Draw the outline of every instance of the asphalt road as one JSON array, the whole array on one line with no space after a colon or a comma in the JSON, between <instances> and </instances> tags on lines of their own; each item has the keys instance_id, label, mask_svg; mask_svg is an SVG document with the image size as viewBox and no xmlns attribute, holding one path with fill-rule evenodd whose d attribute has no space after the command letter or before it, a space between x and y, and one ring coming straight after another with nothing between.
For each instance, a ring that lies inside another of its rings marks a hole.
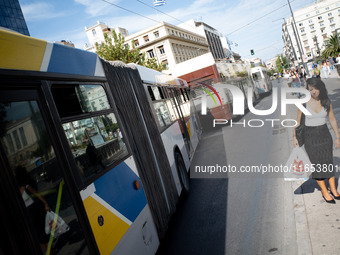
<instances>
[{"instance_id":1,"label":"asphalt road","mask_svg":"<svg viewBox=\"0 0 340 255\"><path fill-rule=\"evenodd\" d=\"M171 221L166 237L162 240L158 254L169 254L173 255L190 254L207 254L211 255L226 254L296 254L296 235L292 195L289 192L282 173L269 174L255 173L191 174L191 176L199 177L190 180L190 195L180 203L178 210ZM243 118L238 120L239 124L245 121L246 125L220 126L213 129L209 128L209 120L204 120L205 131L191 164L191 171L195 171L195 166L232 166L236 169L247 166L261 166L265 165L278 166L285 163L289 155L288 136L287 128L281 126L280 121L275 121L273 127L271 122L264 119L284 119L279 109L270 116L257 116L249 112ZM270 109L272 102L272 94L262 99L256 106L256 109ZM254 125L261 125L261 120L265 123L261 128L249 127L248 120L256 120L250 123Z\"/></svg>"}]
</instances>

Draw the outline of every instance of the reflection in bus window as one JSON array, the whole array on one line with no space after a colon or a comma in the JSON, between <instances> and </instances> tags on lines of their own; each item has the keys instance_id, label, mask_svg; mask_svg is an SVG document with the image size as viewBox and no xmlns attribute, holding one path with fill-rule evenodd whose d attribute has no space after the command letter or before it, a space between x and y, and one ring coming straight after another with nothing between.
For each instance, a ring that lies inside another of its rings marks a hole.
<instances>
[{"instance_id":1,"label":"reflection in bus window","mask_svg":"<svg viewBox=\"0 0 340 255\"><path fill-rule=\"evenodd\" d=\"M167 127L165 126L171 125L172 122L170 116L169 111L167 107L166 102L158 102L153 104L154 108L155 109L158 120L161 127L162 128Z\"/></svg>"},{"instance_id":2,"label":"reflection in bus window","mask_svg":"<svg viewBox=\"0 0 340 255\"><path fill-rule=\"evenodd\" d=\"M63 128L76 161L83 180L87 180L103 170L108 166L120 160L128 155L128 152L114 114L113 113L106 115L102 115L90 118L82 119L66 123L63 124Z\"/></svg>"},{"instance_id":3,"label":"reflection in bus window","mask_svg":"<svg viewBox=\"0 0 340 255\"><path fill-rule=\"evenodd\" d=\"M25 101L23 102L0 103L0 109L1 113L0 122L0 141L13 173L16 178L19 191L22 196L26 209L27 217L31 222L36 236L44 254L49 250L49 254L87 254L89 253L72 203L66 185L61 189L59 185L63 180L60 170L61 168L56 156L38 106L37 101ZM51 238L45 232L45 217L46 211L50 209L56 212L59 207L59 214L70 227L68 231L55 238ZM60 203L57 203L58 199L58 191L60 191Z\"/></svg>"},{"instance_id":4,"label":"reflection in bus window","mask_svg":"<svg viewBox=\"0 0 340 255\"><path fill-rule=\"evenodd\" d=\"M162 100L162 97L160 92L159 87L152 87L153 92L156 102L158 100Z\"/></svg>"},{"instance_id":5,"label":"reflection in bus window","mask_svg":"<svg viewBox=\"0 0 340 255\"><path fill-rule=\"evenodd\" d=\"M84 113L89 113L107 109L110 109L110 106L104 90L102 86L98 85L71 85L64 84L60 85L52 85L52 92L59 114L61 118L66 117L77 115Z\"/></svg>"},{"instance_id":6,"label":"reflection in bus window","mask_svg":"<svg viewBox=\"0 0 340 255\"><path fill-rule=\"evenodd\" d=\"M253 76L253 78L255 81L261 79L262 77L261 72L257 72L252 74Z\"/></svg>"}]
</instances>

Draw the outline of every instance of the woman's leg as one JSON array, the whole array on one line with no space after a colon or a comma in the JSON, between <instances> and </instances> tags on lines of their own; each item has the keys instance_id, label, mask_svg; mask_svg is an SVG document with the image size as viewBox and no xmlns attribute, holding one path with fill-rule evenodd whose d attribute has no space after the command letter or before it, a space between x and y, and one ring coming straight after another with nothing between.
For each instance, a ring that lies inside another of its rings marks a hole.
<instances>
[{"instance_id":1,"label":"woman's leg","mask_svg":"<svg viewBox=\"0 0 340 255\"><path fill-rule=\"evenodd\" d=\"M329 179L329 184L331 192L336 196L340 196L340 195L337 190L336 187L335 182L335 178L334 176L330 178Z\"/></svg>"},{"instance_id":2,"label":"woman's leg","mask_svg":"<svg viewBox=\"0 0 340 255\"><path fill-rule=\"evenodd\" d=\"M325 182L324 180L316 180L316 181L319 186L321 190L321 192L325 199L328 200L328 201L333 200L333 199L329 193L326 187Z\"/></svg>"}]
</instances>

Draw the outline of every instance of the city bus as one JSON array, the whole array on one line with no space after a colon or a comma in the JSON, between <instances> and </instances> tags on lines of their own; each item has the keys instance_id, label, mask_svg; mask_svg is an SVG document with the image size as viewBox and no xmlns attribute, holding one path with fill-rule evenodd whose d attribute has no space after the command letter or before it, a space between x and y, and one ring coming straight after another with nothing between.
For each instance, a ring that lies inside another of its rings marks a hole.
<instances>
[{"instance_id":1,"label":"city bus","mask_svg":"<svg viewBox=\"0 0 340 255\"><path fill-rule=\"evenodd\" d=\"M270 75L266 68L259 66L257 67L255 67L251 68L251 75L255 85L260 95L268 94L271 93L272 89L272 83L270 77Z\"/></svg>"},{"instance_id":2,"label":"city bus","mask_svg":"<svg viewBox=\"0 0 340 255\"><path fill-rule=\"evenodd\" d=\"M161 238L165 235L170 217L175 212L179 197L189 191L189 174L190 160L199 142L201 130L196 111L191 106L189 88L185 81L133 64L126 65L120 62L108 62L99 58L96 54L78 49L29 37L13 32L0 30L0 216L1 237L0 254L156 254ZM45 215L48 211L54 213L53 220L46 222Z\"/></svg>"}]
</instances>

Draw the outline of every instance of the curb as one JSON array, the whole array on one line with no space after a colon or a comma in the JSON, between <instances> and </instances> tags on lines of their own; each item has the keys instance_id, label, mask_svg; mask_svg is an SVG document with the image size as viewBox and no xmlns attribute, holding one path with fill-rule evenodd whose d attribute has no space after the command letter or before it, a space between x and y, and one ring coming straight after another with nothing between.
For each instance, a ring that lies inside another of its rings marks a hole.
<instances>
[{"instance_id":1,"label":"curb","mask_svg":"<svg viewBox=\"0 0 340 255\"><path fill-rule=\"evenodd\" d=\"M313 254L310 234L308 221L307 217L306 208L303 192L301 186L305 181L292 181L290 187L291 185L291 193L293 197L294 209L296 232L297 254L300 255L309 255ZM288 129L289 143L289 147L291 151L293 148L293 129ZM290 118L296 119L296 115L291 111L287 111ZM288 86L286 82L285 81L285 86ZM295 192L300 195L294 194Z\"/></svg>"}]
</instances>

